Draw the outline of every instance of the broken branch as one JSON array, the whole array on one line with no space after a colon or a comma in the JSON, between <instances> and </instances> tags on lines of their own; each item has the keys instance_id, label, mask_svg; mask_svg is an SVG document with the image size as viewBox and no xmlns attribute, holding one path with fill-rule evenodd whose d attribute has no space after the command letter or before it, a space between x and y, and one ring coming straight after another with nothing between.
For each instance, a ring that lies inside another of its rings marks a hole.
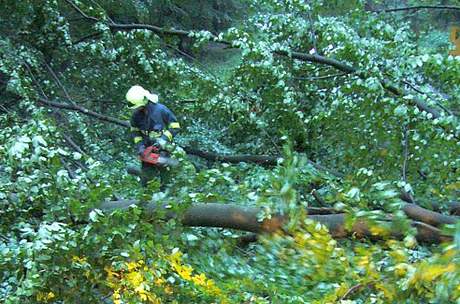
<instances>
[{"instance_id":1,"label":"broken branch","mask_svg":"<svg viewBox=\"0 0 460 304\"><path fill-rule=\"evenodd\" d=\"M103 115L85 108L77 105L68 104L64 103L53 102L43 98L38 98L38 101L43 104L57 108L65 109L79 112L86 115L91 116L104 121L113 123L119 125L119 126L128 127L130 126L129 122L117 119L109 116Z\"/></svg>"},{"instance_id":2,"label":"broken branch","mask_svg":"<svg viewBox=\"0 0 460 304\"><path fill-rule=\"evenodd\" d=\"M378 10L372 12L380 13L395 12L407 11L411 11L425 9L446 10L460 10L459 6L439 5L421 5L417 6L413 6L396 8L393 8Z\"/></svg>"},{"instance_id":3,"label":"broken branch","mask_svg":"<svg viewBox=\"0 0 460 304\"><path fill-rule=\"evenodd\" d=\"M359 71L354 67L346 63L330 58L325 57L315 54L310 54L293 51L276 50L272 53L279 55L304 61L328 65L346 73L355 73L361 78L365 79L366 75L363 72L357 73ZM168 35L185 36L190 37L192 32L183 30L167 29L147 24L120 24L112 22L106 23L111 29L120 30L128 30L143 29L151 31L161 35ZM437 109L432 108L420 99L414 98L410 102L420 110L431 114L433 119L439 118L441 115ZM408 95L406 91L391 84L389 80L383 79L381 82L382 86L388 91L398 96L403 96ZM66 0L76 11L89 20L94 21L101 21L96 18L87 15L70 0ZM231 42L220 39L216 36L212 35L213 41L228 45L232 45Z\"/></svg>"}]
</instances>

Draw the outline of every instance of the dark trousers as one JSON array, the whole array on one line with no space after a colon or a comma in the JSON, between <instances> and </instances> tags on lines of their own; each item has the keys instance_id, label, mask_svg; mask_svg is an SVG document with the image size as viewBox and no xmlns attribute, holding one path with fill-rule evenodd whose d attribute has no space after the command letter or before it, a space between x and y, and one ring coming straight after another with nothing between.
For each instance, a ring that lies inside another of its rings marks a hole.
<instances>
[{"instance_id":1,"label":"dark trousers","mask_svg":"<svg viewBox=\"0 0 460 304\"><path fill-rule=\"evenodd\" d=\"M157 178L159 180L160 186L160 190L164 190L166 185L169 181L169 168L165 167L160 167L147 163L142 162L141 175L141 183L143 187L147 187L148 182L152 180Z\"/></svg>"}]
</instances>

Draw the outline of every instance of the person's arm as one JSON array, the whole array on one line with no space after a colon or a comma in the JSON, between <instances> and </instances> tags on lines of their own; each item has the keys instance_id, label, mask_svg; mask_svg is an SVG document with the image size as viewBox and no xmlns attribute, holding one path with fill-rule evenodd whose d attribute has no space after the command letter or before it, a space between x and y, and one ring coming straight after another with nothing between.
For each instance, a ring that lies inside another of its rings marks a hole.
<instances>
[{"instance_id":1,"label":"person's arm","mask_svg":"<svg viewBox=\"0 0 460 304\"><path fill-rule=\"evenodd\" d=\"M169 143L171 143L172 142L174 137L179 133L180 129L180 125L175 116L169 109L166 109L164 113L164 121L165 121L167 125L166 124L165 128L162 133L161 139Z\"/></svg>"},{"instance_id":2,"label":"person's arm","mask_svg":"<svg viewBox=\"0 0 460 304\"><path fill-rule=\"evenodd\" d=\"M130 126L131 138L135 145L136 151L138 154L142 154L146 148L145 143L145 137L141 130L137 127L137 125L135 116L134 114L130 122L131 128Z\"/></svg>"}]
</instances>

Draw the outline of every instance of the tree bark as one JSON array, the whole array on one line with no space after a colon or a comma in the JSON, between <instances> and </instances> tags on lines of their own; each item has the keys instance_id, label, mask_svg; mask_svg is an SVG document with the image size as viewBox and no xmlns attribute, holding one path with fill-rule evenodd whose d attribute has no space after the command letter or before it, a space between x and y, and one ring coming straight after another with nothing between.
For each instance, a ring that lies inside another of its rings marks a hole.
<instances>
[{"instance_id":1,"label":"tree bark","mask_svg":"<svg viewBox=\"0 0 460 304\"><path fill-rule=\"evenodd\" d=\"M288 219L286 216L278 215L274 215L270 218L262 221L258 221L259 208L215 203L210 203L206 204L198 204L189 206L181 216L171 212L167 213L167 218L178 218L184 226L199 227L214 227L234 229L256 233L273 233L280 230ZM327 227L332 237L339 239L352 236L360 238L382 238L386 236L371 231L367 223L361 220L356 221L350 230L345 229L345 214L341 213L339 214L313 215L308 215L309 218L322 224ZM411 225L417 229L417 240L424 243L438 243L453 240L450 236L443 235L441 231L437 228L427 224L414 221ZM107 212L126 209L139 203L133 200L124 200L120 201L103 202L98 209ZM151 213L165 207L152 202L141 205L147 213ZM391 231L390 237L400 239L405 235L400 231Z\"/></svg>"},{"instance_id":2,"label":"tree bark","mask_svg":"<svg viewBox=\"0 0 460 304\"><path fill-rule=\"evenodd\" d=\"M263 165L276 165L282 158L278 156L262 155L223 155L215 153L202 151L188 147L185 147L184 149L188 155L189 154L195 155L208 160L215 161L219 161L231 163L235 163L246 162L255 163Z\"/></svg>"},{"instance_id":3,"label":"tree bark","mask_svg":"<svg viewBox=\"0 0 460 304\"><path fill-rule=\"evenodd\" d=\"M451 202L449 206L449 210L451 215L456 215L460 216L460 202Z\"/></svg>"},{"instance_id":4,"label":"tree bark","mask_svg":"<svg viewBox=\"0 0 460 304\"><path fill-rule=\"evenodd\" d=\"M273 166L277 164L282 158L281 156L259 155L225 155L209 152L199 150L188 147L183 147L186 153L204 158L211 161L218 161L232 163L238 163L243 162L254 163L262 165L269 165ZM310 160L306 161L318 170L328 172L336 177L343 177L343 174L332 169L327 168L317 163Z\"/></svg>"},{"instance_id":5,"label":"tree bark","mask_svg":"<svg viewBox=\"0 0 460 304\"><path fill-rule=\"evenodd\" d=\"M409 218L425 223L430 225L437 226L448 224L454 224L458 222L459 218L455 216L444 215L440 213L429 210L421 207L415 204L409 203L405 203L402 209Z\"/></svg>"}]
</instances>

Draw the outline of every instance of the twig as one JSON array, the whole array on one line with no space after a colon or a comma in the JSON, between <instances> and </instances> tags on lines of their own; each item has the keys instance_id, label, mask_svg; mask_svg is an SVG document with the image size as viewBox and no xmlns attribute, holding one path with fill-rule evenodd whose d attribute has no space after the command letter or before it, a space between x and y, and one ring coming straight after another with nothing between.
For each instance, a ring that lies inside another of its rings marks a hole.
<instances>
[{"instance_id":1,"label":"twig","mask_svg":"<svg viewBox=\"0 0 460 304\"><path fill-rule=\"evenodd\" d=\"M84 12L75 4L71 1L69 0L65 0L68 4L72 6L75 10L85 18L89 20L91 20L97 22L100 20L96 18L88 15Z\"/></svg>"},{"instance_id":2,"label":"twig","mask_svg":"<svg viewBox=\"0 0 460 304\"><path fill-rule=\"evenodd\" d=\"M61 159L60 157L61 162L69 174L69 177L72 179L76 179L77 177L66 161L61 157Z\"/></svg>"},{"instance_id":3,"label":"twig","mask_svg":"<svg viewBox=\"0 0 460 304\"><path fill-rule=\"evenodd\" d=\"M67 89L63 86L58 77L51 67L50 67L48 63L45 62L45 66L54 79L55 81L65 94L66 98L71 104L75 105L75 103L71 98L68 93Z\"/></svg>"},{"instance_id":4,"label":"twig","mask_svg":"<svg viewBox=\"0 0 460 304\"><path fill-rule=\"evenodd\" d=\"M424 181L428 180L427 179L427 176L423 171L419 169L418 171L417 169L417 172Z\"/></svg>"},{"instance_id":5,"label":"twig","mask_svg":"<svg viewBox=\"0 0 460 304\"><path fill-rule=\"evenodd\" d=\"M334 68L347 74L354 73L358 71L355 67L348 64L335 59L326 57L316 54L309 54L300 52L292 51L280 50L276 50L272 52L277 55L291 58L296 59L302 61L322 64L330 66ZM364 76L361 72L359 75Z\"/></svg>"},{"instance_id":6,"label":"twig","mask_svg":"<svg viewBox=\"0 0 460 304\"><path fill-rule=\"evenodd\" d=\"M340 301L342 301L344 300L352 294L354 293L363 287L366 286L369 288L372 288L375 284L375 282L371 282L367 284L364 284L360 283L351 287L340 299Z\"/></svg>"},{"instance_id":7,"label":"twig","mask_svg":"<svg viewBox=\"0 0 460 304\"><path fill-rule=\"evenodd\" d=\"M404 182L407 182L407 175L408 155L409 144L408 131L408 126L406 123L403 127L403 155L404 157L402 171L402 177Z\"/></svg>"},{"instance_id":8,"label":"twig","mask_svg":"<svg viewBox=\"0 0 460 304\"><path fill-rule=\"evenodd\" d=\"M75 143L71 137L64 133L62 133L63 136L65 140L74 150L83 155L86 155L86 152L85 152Z\"/></svg>"},{"instance_id":9,"label":"twig","mask_svg":"<svg viewBox=\"0 0 460 304\"><path fill-rule=\"evenodd\" d=\"M101 299L101 301L105 301L106 300L114 294L111 292L105 296L104 295Z\"/></svg>"},{"instance_id":10,"label":"twig","mask_svg":"<svg viewBox=\"0 0 460 304\"><path fill-rule=\"evenodd\" d=\"M433 5L422 5L418 6L412 6L406 7L394 8L378 10L373 11L373 12L380 13L394 12L403 11L415 10L426 9L432 9L451 10L460 10L460 6L451 6Z\"/></svg>"},{"instance_id":11,"label":"twig","mask_svg":"<svg viewBox=\"0 0 460 304\"><path fill-rule=\"evenodd\" d=\"M73 42L71 43L74 45L78 44L88 39L97 37L101 35L103 33L99 32L95 32L84 36Z\"/></svg>"},{"instance_id":12,"label":"twig","mask_svg":"<svg viewBox=\"0 0 460 304\"><path fill-rule=\"evenodd\" d=\"M41 92L44 97L47 98L49 98L48 97L44 91L42 87L38 81L35 77L28 63L24 61L24 65L26 68L32 79L34 83L38 88Z\"/></svg>"},{"instance_id":13,"label":"twig","mask_svg":"<svg viewBox=\"0 0 460 304\"><path fill-rule=\"evenodd\" d=\"M134 23L130 24L124 24L116 23L109 19L108 26L113 29L124 30L145 29L156 33L160 35L171 35L184 36L188 36L190 32L189 31L172 29L167 29L152 25L146 24L138 24ZM81 10L76 4L69 0L65 0L68 4L72 6L78 13L87 19L96 22L102 21L97 18L88 15ZM225 44L232 44L222 40L223 41L218 41Z\"/></svg>"},{"instance_id":14,"label":"twig","mask_svg":"<svg viewBox=\"0 0 460 304\"><path fill-rule=\"evenodd\" d=\"M312 77L293 77L293 79L298 80L321 80L326 79L343 76L349 75L351 73L339 73L335 74L322 76Z\"/></svg>"},{"instance_id":15,"label":"twig","mask_svg":"<svg viewBox=\"0 0 460 304\"><path fill-rule=\"evenodd\" d=\"M310 28L310 34L314 50L316 51L314 52L318 52L317 44L316 39L316 37L313 24L314 25L311 13L311 10L308 10L307 14L308 16Z\"/></svg>"},{"instance_id":16,"label":"twig","mask_svg":"<svg viewBox=\"0 0 460 304\"><path fill-rule=\"evenodd\" d=\"M440 107L450 115L453 115L453 113L441 103L426 92L425 92L418 88L413 84L408 81L404 80L402 82L407 85L411 88L418 93L422 94L426 96L435 102Z\"/></svg>"},{"instance_id":17,"label":"twig","mask_svg":"<svg viewBox=\"0 0 460 304\"><path fill-rule=\"evenodd\" d=\"M73 163L77 166L82 170L88 170L88 167L87 167L83 164L80 162L76 160L73 160ZM86 177L91 183L92 181L92 179L87 176Z\"/></svg>"},{"instance_id":18,"label":"twig","mask_svg":"<svg viewBox=\"0 0 460 304\"><path fill-rule=\"evenodd\" d=\"M327 204L319 195L316 189L313 189L311 192L312 195L318 203L322 206L326 206Z\"/></svg>"},{"instance_id":19,"label":"twig","mask_svg":"<svg viewBox=\"0 0 460 304\"><path fill-rule=\"evenodd\" d=\"M0 106L4 112L9 113L7 114L11 114L13 113L1 104L0 105Z\"/></svg>"},{"instance_id":20,"label":"twig","mask_svg":"<svg viewBox=\"0 0 460 304\"><path fill-rule=\"evenodd\" d=\"M91 2L96 6L97 6L102 10L104 11L105 10L97 1L91 0L89 1ZM107 14L106 16L110 22L114 23L113 19L111 19Z\"/></svg>"},{"instance_id":21,"label":"twig","mask_svg":"<svg viewBox=\"0 0 460 304\"><path fill-rule=\"evenodd\" d=\"M277 153L281 155L282 153L282 152L279 147L279 146L271 136L270 136L265 128L262 129L265 135L271 142L273 146L277 152Z\"/></svg>"},{"instance_id":22,"label":"twig","mask_svg":"<svg viewBox=\"0 0 460 304\"><path fill-rule=\"evenodd\" d=\"M76 111L82 113L86 115L91 116L104 121L109 122L125 127L129 127L130 123L127 121L119 120L119 119L104 115L90 110L77 105L73 105L64 103L53 102L43 98L38 98L39 103L52 107L64 109Z\"/></svg>"},{"instance_id":23,"label":"twig","mask_svg":"<svg viewBox=\"0 0 460 304\"><path fill-rule=\"evenodd\" d=\"M64 133L64 130L62 130L61 134L64 138L67 143L76 151L83 155L87 155L87 153L80 148L75 142L72 138L72 137ZM53 113L55 118L58 122L62 122L64 119L66 122L66 124L69 124L68 118L64 116L58 111L54 111ZM88 168L77 160L73 160L73 161L77 166L83 170L87 170ZM88 177L86 178L92 182L90 178Z\"/></svg>"}]
</instances>

